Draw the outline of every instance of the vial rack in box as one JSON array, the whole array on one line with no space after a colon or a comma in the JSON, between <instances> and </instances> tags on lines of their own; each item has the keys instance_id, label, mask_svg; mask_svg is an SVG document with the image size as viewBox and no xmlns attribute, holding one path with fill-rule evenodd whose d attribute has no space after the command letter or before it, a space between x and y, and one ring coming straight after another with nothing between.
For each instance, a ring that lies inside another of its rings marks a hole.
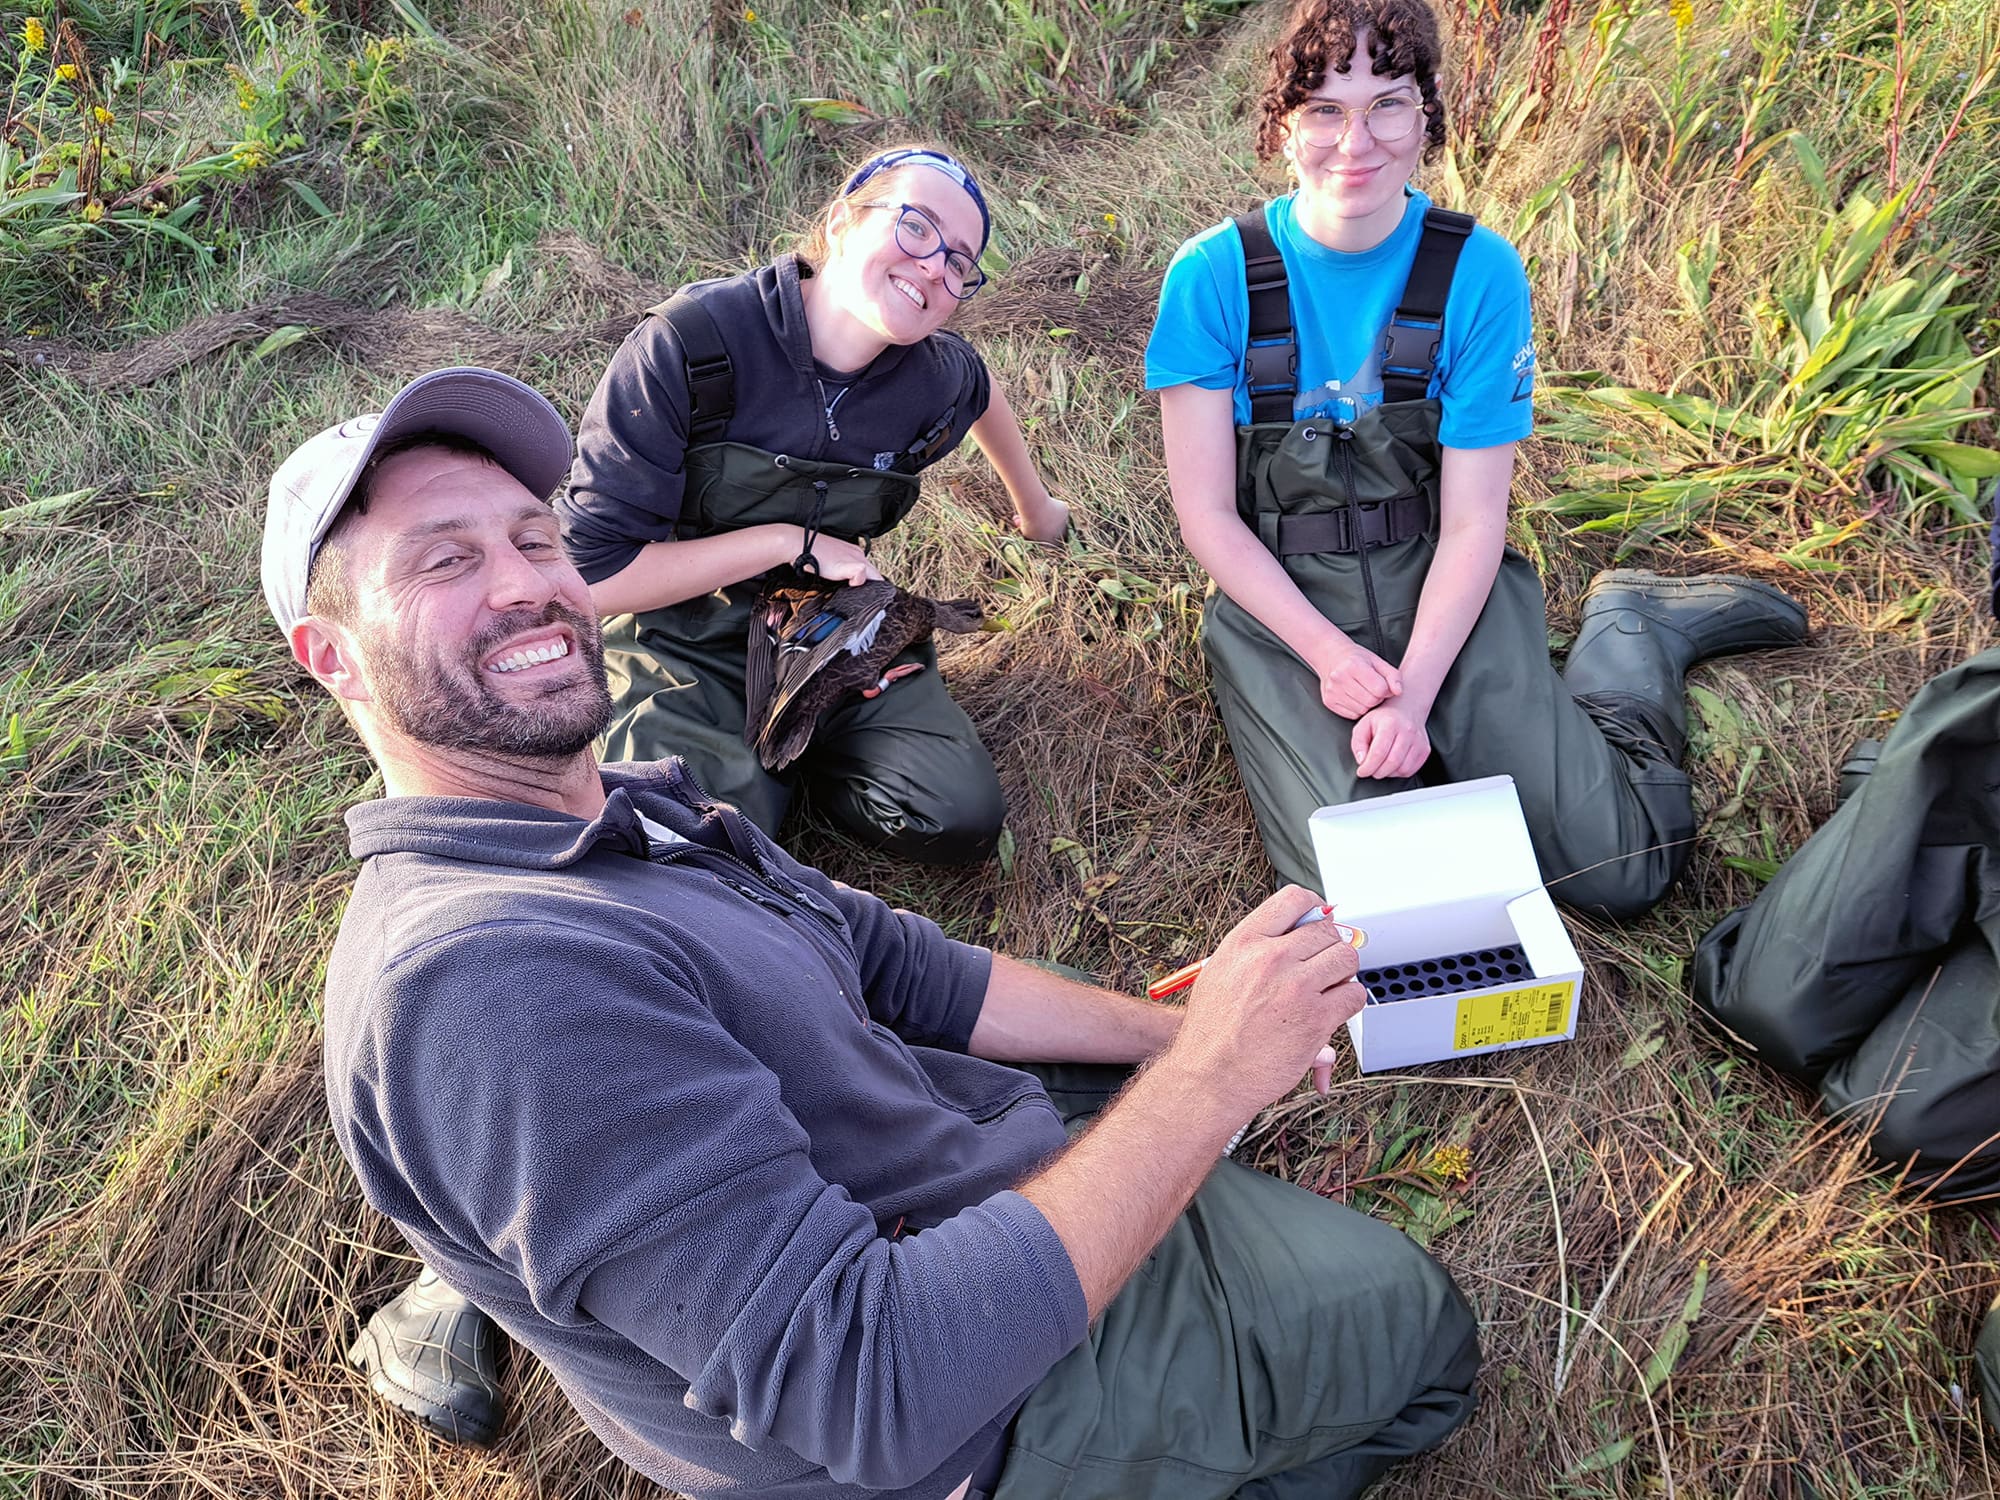
<instances>
[{"instance_id":1,"label":"vial rack in box","mask_svg":"<svg viewBox=\"0 0 2000 1500\"><path fill-rule=\"evenodd\" d=\"M1366 969L1356 976L1369 994L1369 1003L1379 1004L1423 996L1450 995L1514 981L1527 981L1533 978L1524 950L1518 943L1504 946Z\"/></svg>"},{"instance_id":2,"label":"vial rack in box","mask_svg":"<svg viewBox=\"0 0 2000 1500\"><path fill-rule=\"evenodd\" d=\"M1324 899L1368 935L1360 978L1372 1000L1347 1022L1360 1070L1367 1072L1563 1040L1575 1034L1583 968L1541 877L1511 778L1500 776L1442 786L1427 787L1318 810L1309 822Z\"/></svg>"}]
</instances>

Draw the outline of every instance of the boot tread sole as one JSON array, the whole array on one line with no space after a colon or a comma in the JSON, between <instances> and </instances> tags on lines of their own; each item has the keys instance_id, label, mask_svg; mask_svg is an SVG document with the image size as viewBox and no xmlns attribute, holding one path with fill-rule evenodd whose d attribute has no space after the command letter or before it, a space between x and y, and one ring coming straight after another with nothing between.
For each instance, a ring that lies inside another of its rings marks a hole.
<instances>
[{"instance_id":1,"label":"boot tread sole","mask_svg":"<svg viewBox=\"0 0 2000 1500\"><path fill-rule=\"evenodd\" d=\"M388 1376L380 1338L372 1326L365 1328L346 1354L348 1364L368 1377L370 1390L389 1405L413 1418L432 1434L444 1440L490 1448L498 1438L501 1420L497 1410L490 1414L463 1411L442 1401L433 1400Z\"/></svg>"}]
</instances>

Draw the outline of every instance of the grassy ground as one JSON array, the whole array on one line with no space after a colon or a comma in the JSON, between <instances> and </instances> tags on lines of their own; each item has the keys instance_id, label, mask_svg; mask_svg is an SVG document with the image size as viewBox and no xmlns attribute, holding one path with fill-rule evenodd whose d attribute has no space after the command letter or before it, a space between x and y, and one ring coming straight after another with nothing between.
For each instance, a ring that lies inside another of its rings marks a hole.
<instances>
[{"instance_id":1,"label":"grassy ground","mask_svg":"<svg viewBox=\"0 0 2000 1500\"><path fill-rule=\"evenodd\" d=\"M0 1083L0 1492L30 1495L645 1495L524 1359L506 1371L517 1419L491 1455L438 1447L385 1415L338 1362L355 1319L411 1271L398 1236L363 1205L326 1129L316 1053L321 965L349 879L337 818L371 778L338 718L283 657L253 583L265 477L298 438L448 359L488 360L541 385L573 416L632 315L677 282L760 258L873 142L924 130L960 144L991 169L1000 278L964 323L1003 378L1081 535L1060 549L1008 540L998 486L973 457L937 470L924 511L884 548L892 576L953 593L977 584L1016 628L945 648L954 687L995 749L1013 809L1001 859L955 877L884 864L808 821L796 844L835 872L940 916L955 934L1077 964L1128 988L1206 948L1269 880L1193 642L1203 578L1177 544L1139 361L1159 271L1179 238L1276 186L1254 172L1242 113L1272 8L1047 0L617 7L466 0L450 12L355 0L334 12L192 3L40 11L43 43L6 11L12 91L0 180ZM1995 29L1977 0L1606 4L1454 12L1455 140L1424 183L1514 237L1529 260L1550 387L1517 493L1517 539L1543 563L1558 646L1589 573L1621 553L1673 571L1729 566L1780 582L1811 602L1813 645L1700 671L1695 752L1704 837L1678 898L1627 928L1576 926L1592 979L1575 1043L1342 1084L1273 1109L1246 1148L1261 1164L1425 1235L1481 1311L1490 1373L1471 1429L1384 1486L1393 1496L1966 1496L2000 1493L2000 1455L1964 1396L1973 1325L2000 1285L1994 1216L1899 1199L1812 1106L1692 1020L1683 975L1694 939L1828 814L1844 745L1888 720L1922 680L1993 639L1979 602L1990 456L1982 354L1994 332Z\"/></svg>"}]
</instances>

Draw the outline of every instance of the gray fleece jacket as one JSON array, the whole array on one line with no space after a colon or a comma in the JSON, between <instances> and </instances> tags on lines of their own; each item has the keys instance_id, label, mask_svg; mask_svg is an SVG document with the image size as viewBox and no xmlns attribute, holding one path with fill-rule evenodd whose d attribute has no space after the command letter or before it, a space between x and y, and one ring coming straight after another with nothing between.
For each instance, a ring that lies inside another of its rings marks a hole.
<instances>
[{"instance_id":1,"label":"gray fleece jacket","mask_svg":"<svg viewBox=\"0 0 2000 1500\"><path fill-rule=\"evenodd\" d=\"M984 995L991 955L794 862L731 808L705 803L675 762L606 768L607 807L594 823L516 803L396 797L349 811L352 852L364 862L328 968L325 1064L334 1131L365 1192L434 1267L540 1358L611 1450L659 1482L694 1497L745 1491L792 1497L945 1496L997 1442L1006 1421L1049 1367L1086 1335L1085 1301L1072 1265L1046 1219L1012 1188L1064 1142L1061 1122L1033 1077L964 1053ZM640 813L688 842L648 841Z\"/></svg>"}]
</instances>

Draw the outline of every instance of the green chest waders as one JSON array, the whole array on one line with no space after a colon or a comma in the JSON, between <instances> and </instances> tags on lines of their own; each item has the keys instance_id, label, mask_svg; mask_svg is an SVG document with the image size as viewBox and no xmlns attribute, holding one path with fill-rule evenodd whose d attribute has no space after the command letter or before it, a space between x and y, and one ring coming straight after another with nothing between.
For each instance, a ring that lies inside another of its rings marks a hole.
<instances>
[{"instance_id":1,"label":"green chest waders","mask_svg":"<svg viewBox=\"0 0 2000 1500\"><path fill-rule=\"evenodd\" d=\"M925 668L872 699L858 699L829 713L797 768L822 807L863 840L909 858L949 864L984 858L996 839L1005 809L992 764L969 720L944 689L932 645L926 641L895 660ZM734 805L774 835L792 796L792 780L768 775L744 741L746 636L756 600L773 578L796 582L789 568L743 581L699 598L605 621L605 656L615 716L603 748L606 760L651 760L679 754L709 795ZM686 357L692 423L680 535L691 538L777 522L857 543L882 535L904 520L919 498L918 468L949 440L951 413L934 424L903 455L909 467L882 471L776 454L721 438L735 407L733 371L713 318L692 298L677 296L652 311L671 322Z\"/></svg>"},{"instance_id":2,"label":"green chest waders","mask_svg":"<svg viewBox=\"0 0 2000 1500\"><path fill-rule=\"evenodd\" d=\"M1678 874L1693 828L1689 783L1677 766L1642 745L1608 742L1597 720L1573 701L1549 663L1544 592L1530 563L1509 547L1485 605L1427 717L1432 756L1416 779L1359 778L1352 749L1353 722L1325 710L1316 673L1264 624L1219 590L1209 594L1202 639L1217 700L1271 862L1282 878L1317 890L1320 878L1307 830L1315 809L1431 784L1502 774L1513 776L1545 879L1559 900L1619 915L1650 907ZM1416 258L1383 345L1384 400L1347 423L1322 416L1293 420L1297 357L1285 266L1260 208L1235 221L1245 246L1250 312L1246 361L1252 420L1237 433L1239 514L1310 602L1344 633L1392 664L1402 662L1436 549L1442 457L1439 400L1427 394L1443 337L1444 310L1459 254L1474 224L1471 217L1433 208L1427 212Z\"/></svg>"},{"instance_id":3,"label":"green chest waders","mask_svg":"<svg viewBox=\"0 0 2000 1500\"><path fill-rule=\"evenodd\" d=\"M1785 863L1752 904L1725 917L1697 945L1693 974L1694 999L1769 1064L1818 1089L1826 1108L1864 1128L1880 1161L1937 1201L2000 1195L2000 784L2000 648L1980 654L1927 683L1897 720L1872 770L1826 823ZM2000 1371L2000 1329L1995 1332L1996 1371Z\"/></svg>"}]
</instances>

